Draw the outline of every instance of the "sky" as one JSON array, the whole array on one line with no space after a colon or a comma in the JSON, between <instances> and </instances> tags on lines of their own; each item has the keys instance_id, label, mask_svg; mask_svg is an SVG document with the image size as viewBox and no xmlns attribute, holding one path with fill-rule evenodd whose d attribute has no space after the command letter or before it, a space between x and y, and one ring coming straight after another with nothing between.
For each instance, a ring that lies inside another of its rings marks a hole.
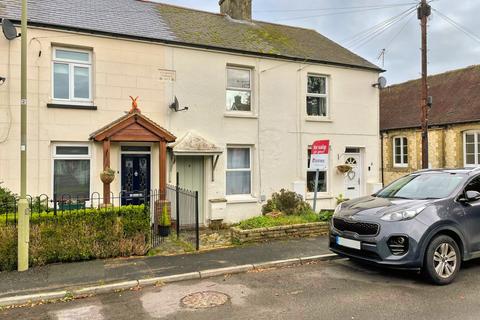
<instances>
[{"instance_id":1,"label":"sky","mask_svg":"<svg viewBox=\"0 0 480 320\"><path fill-rule=\"evenodd\" d=\"M383 75L387 78L389 84L399 83L420 77L421 58L420 53L420 25L414 10L409 15L407 10L414 6L419 0L253 0L253 19L258 20L303 27L316 30L325 36L358 54L364 58L387 70ZM480 63L480 4L479 0L433 0L430 4L434 10L429 20L429 74L435 74ZM156 2L168 3L213 12L219 12L218 0L161 0ZM384 61L379 57L385 48Z\"/></svg>"}]
</instances>

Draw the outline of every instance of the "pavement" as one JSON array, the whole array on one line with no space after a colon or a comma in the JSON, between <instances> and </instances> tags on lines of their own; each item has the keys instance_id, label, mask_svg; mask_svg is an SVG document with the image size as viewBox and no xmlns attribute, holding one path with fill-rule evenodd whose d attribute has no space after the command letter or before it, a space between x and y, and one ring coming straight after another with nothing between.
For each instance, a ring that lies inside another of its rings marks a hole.
<instances>
[{"instance_id":1,"label":"pavement","mask_svg":"<svg viewBox=\"0 0 480 320\"><path fill-rule=\"evenodd\" d=\"M101 292L112 292L116 290L134 287L140 284L155 284L158 280L177 280L192 279L229 273L244 272L253 269L254 265L264 267L294 264L304 258L329 255L327 236L294 240L279 241L247 245L199 253L174 256L161 256L121 259L97 260L77 263L55 264L34 268L26 272L6 272L0 273L0 305L7 305L16 302L15 298L19 298L18 303L31 300L60 298L71 292L78 292L86 294Z\"/></svg>"},{"instance_id":2,"label":"pavement","mask_svg":"<svg viewBox=\"0 0 480 320\"><path fill-rule=\"evenodd\" d=\"M449 286L435 286L428 283L417 272L398 271L361 265L345 259L281 268L173 283L162 286L105 294L68 302L42 305L31 308L23 308L0 311L0 319L47 320L88 320L167 319L203 320L218 319L266 319L333 319L365 320L458 319L479 319L480 311L480 261L474 261L465 263L456 281ZM205 302L205 293L216 293ZM192 308L191 303L196 303L197 308ZM224 302L222 306L210 307ZM221 299L225 294L228 299Z\"/></svg>"}]
</instances>

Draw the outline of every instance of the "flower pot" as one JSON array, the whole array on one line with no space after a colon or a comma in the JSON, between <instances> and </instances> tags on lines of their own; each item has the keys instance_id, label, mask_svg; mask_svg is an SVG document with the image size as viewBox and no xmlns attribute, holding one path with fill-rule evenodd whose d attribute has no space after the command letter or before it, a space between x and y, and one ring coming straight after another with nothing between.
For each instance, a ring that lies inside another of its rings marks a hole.
<instances>
[{"instance_id":1,"label":"flower pot","mask_svg":"<svg viewBox=\"0 0 480 320\"><path fill-rule=\"evenodd\" d=\"M109 184L113 182L115 178L115 173L113 170L109 169L106 170L100 173L100 177L101 181L105 184Z\"/></svg>"},{"instance_id":2,"label":"flower pot","mask_svg":"<svg viewBox=\"0 0 480 320\"><path fill-rule=\"evenodd\" d=\"M353 168L349 165L343 164L345 165L337 165L337 167L336 167L338 171L339 172L343 174L345 174L351 171L352 169Z\"/></svg>"},{"instance_id":3,"label":"flower pot","mask_svg":"<svg viewBox=\"0 0 480 320\"><path fill-rule=\"evenodd\" d=\"M159 226L158 229L159 227L158 231L159 229L159 235L162 237L168 237L170 235L170 231L171 227L169 226Z\"/></svg>"}]
</instances>

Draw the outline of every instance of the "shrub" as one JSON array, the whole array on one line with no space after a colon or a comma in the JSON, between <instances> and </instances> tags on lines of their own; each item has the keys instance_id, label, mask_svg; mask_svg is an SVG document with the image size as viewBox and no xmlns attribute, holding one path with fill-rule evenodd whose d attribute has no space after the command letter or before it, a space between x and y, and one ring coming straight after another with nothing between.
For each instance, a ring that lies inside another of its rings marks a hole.
<instances>
[{"instance_id":1,"label":"shrub","mask_svg":"<svg viewBox=\"0 0 480 320\"><path fill-rule=\"evenodd\" d=\"M143 206L126 206L118 208L92 209L66 211L56 216L51 213L34 214L31 219L30 242L30 266L37 266L57 262L69 262L101 258L119 257L145 254L149 250L150 230L150 221L148 209ZM0 226L0 271L16 269L17 256L17 230L15 226Z\"/></svg>"},{"instance_id":2,"label":"shrub","mask_svg":"<svg viewBox=\"0 0 480 320\"><path fill-rule=\"evenodd\" d=\"M264 215L268 213L278 211L282 212L287 215L299 215L309 213L313 210L308 203L303 200L302 196L294 192L281 189L279 193L273 193L271 198L262 208L262 212Z\"/></svg>"},{"instance_id":3,"label":"shrub","mask_svg":"<svg viewBox=\"0 0 480 320\"><path fill-rule=\"evenodd\" d=\"M289 225L296 224L300 224L313 222L317 222L321 221L319 215L312 212L300 215L281 216L277 217L264 216L260 216L248 219L243 221L238 224L238 227L243 230L270 227Z\"/></svg>"},{"instance_id":4,"label":"shrub","mask_svg":"<svg viewBox=\"0 0 480 320\"><path fill-rule=\"evenodd\" d=\"M323 221L328 222L332 219L333 215L334 212L331 210L324 210L326 211L321 211L319 215L320 220Z\"/></svg>"}]
</instances>

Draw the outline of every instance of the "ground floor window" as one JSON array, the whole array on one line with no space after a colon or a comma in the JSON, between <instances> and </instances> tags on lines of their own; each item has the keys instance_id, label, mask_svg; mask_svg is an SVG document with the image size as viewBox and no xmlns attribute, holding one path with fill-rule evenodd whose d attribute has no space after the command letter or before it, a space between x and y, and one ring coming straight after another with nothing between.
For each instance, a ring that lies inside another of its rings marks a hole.
<instances>
[{"instance_id":1,"label":"ground floor window","mask_svg":"<svg viewBox=\"0 0 480 320\"><path fill-rule=\"evenodd\" d=\"M227 158L226 181L226 195L250 195L251 193L252 172L251 165L251 147L227 147Z\"/></svg>"},{"instance_id":2,"label":"ground floor window","mask_svg":"<svg viewBox=\"0 0 480 320\"><path fill-rule=\"evenodd\" d=\"M315 192L315 184L316 170L308 169L307 170L307 191L312 193ZM317 187L317 192L327 192L327 172L325 171L319 171L319 177ZM311 167L310 166L311 151L309 148L308 153L308 159L307 168Z\"/></svg>"},{"instance_id":3,"label":"ground floor window","mask_svg":"<svg viewBox=\"0 0 480 320\"><path fill-rule=\"evenodd\" d=\"M404 167L408 166L408 139L405 137L396 137L394 138L393 139L393 152L394 166L399 167Z\"/></svg>"},{"instance_id":4,"label":"ground floor window","mask_svg":"<svg viewBox=\"0 0 480 320\"><path fill-rule=\"evenodd\" d=\"M466 132L464 135L464 152L465 166L480 166L480 132Z\"/></svg>"},{"instance_id":5,"label":"ground floor window","mask_svg":"<svg viewBox=\"0 0 480 320\"><path fill-rule=\"evenodd\" d=\"M71 145L54 145L53 168L53 191L57 199L66 198L73 200L80 199L88 199L90 194L90 150L88 145Z\"/></svg>"}]
</instances>

